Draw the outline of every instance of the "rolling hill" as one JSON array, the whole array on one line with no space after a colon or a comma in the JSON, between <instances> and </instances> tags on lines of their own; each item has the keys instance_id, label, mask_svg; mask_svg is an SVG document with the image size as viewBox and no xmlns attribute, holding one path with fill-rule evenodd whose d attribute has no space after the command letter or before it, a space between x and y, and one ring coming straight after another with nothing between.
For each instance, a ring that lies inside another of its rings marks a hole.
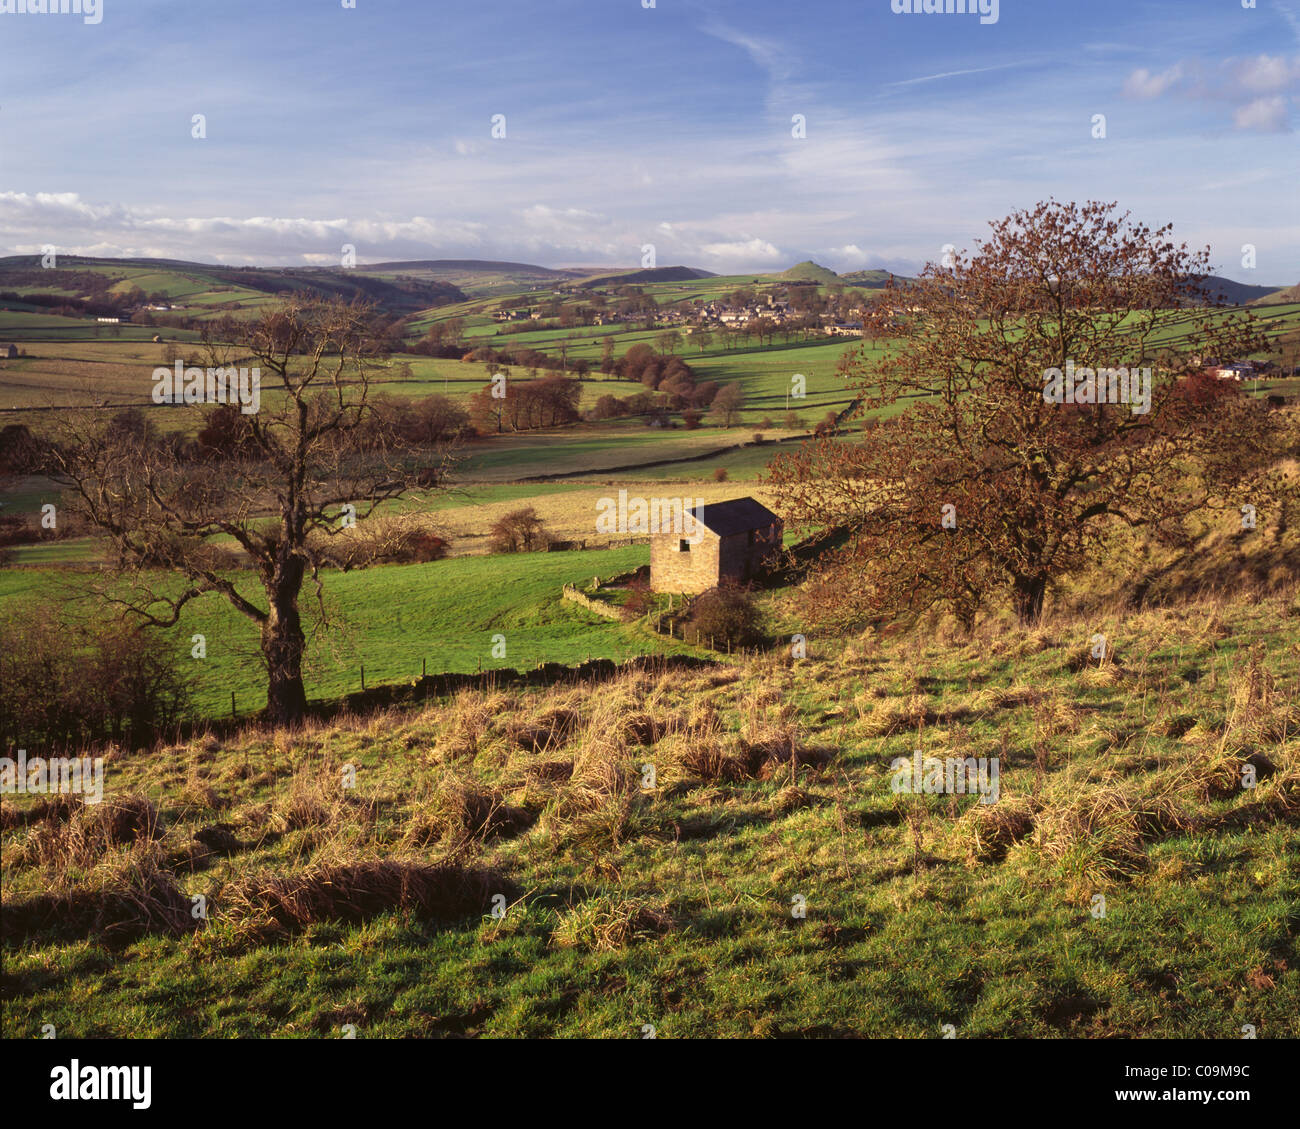
<instances>
[{"instance_id":1,"label":"rolling hill","mask_svg":"<svg viewBox=\"0 0 1300 1129\"><path fill-rule=\"evenodd\" d=\"M1289 304L1300 302L1300 283L1292 286L1283 288L1252 300L1247 304L1254 306Z\"/></svg>"},{"instance_id":2,"label":"rolling hill","mask_svg":"<svg viewBox=\"0 0 1300 1129\"><path fill-rule=\"evenodd\" d=\"M466 300L466 294L452 283L407 273L381 278L367 269L232 267L170 260L93 258L60 255L57 266L46 271L34 256L11 256L0 260L0 291L71 299L70 304L101 298L134 286L149 296L164 295L172 306L199 314L216 314L260 304L290 292L315 292L329 296L373 301L388 313L403 314Z\"/></svg>"}]
</instances>

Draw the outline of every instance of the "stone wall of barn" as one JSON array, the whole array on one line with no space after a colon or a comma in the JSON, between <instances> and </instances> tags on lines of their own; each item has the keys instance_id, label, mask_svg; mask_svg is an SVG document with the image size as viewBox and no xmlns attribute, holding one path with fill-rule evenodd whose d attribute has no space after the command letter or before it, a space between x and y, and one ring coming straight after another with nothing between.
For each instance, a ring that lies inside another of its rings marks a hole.
<instances>
[{"instance_id":1,"label":"stone wall of barn","mask_svg":"<svg viewBox=\"0 0 1300 1129\"><path fill-rule=\"evenodd\" d=\"M761 569L765 558L780 546L783 527L779 523L759 532L751 546L748 531L721 538L706 529L702 541L685 552L679 550L679 536L655 535L651 542L651 585L653 591L698 594L718 585L724 579L743 582L753 578Z\"/></svg>"},{"instance_id":2,"label":"stone wall of barn","mask_svg":"<svg viewBox=\"0 0 1300 1129\"><path fill-rule=\"evenodd\" d=\"M719 538L706 529L699 543L690 545L688 553L679 550L680 536L671 534L655 534L651 542L651 586L653 591L696 594L717 586L719 573Z\"/></svg>"}]
</instances>

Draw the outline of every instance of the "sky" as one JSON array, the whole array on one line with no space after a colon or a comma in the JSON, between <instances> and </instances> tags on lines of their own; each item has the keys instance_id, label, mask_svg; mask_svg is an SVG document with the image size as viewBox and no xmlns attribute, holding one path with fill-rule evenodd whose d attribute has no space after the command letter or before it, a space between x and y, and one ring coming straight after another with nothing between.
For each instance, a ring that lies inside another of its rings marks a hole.
<instances>
[{"instance_id":1,"label":"sky","mask_svg":"<svg viewBox=\"0 0 1300 1129\"><path fill-rule=\"evenodd\" d=\"M1300 0L1000 0L988 14L894 12L904 0L361 0L102 0L94 14L20 12L27 0L0 0L0 254L36 254L51 243L63 254L173 258L226 264L340 265L343 245L354 246L357 263L430 258L502 259L551 266L640 266L650 245L656 266L684 264L722 273L782 269L809 257L837 271L878 268L911 274L952 246L973 249L993 221L1044 199L1116 201L1149 225L1173 222L1176 240L1210 248L1218 273L1243 282L1281 286L1300 282Z\"/></svg>"}]
</instances>

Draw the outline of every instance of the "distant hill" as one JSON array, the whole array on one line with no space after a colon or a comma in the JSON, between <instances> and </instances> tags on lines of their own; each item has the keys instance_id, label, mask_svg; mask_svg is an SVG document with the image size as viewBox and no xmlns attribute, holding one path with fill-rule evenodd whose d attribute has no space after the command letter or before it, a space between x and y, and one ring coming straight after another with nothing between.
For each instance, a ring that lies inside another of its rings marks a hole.
<instances>
[{"instance_id":1,"label":"distant hill","mask_svg":"<svg viewBox=\"0 0 1300 1129\"><path fill-rule=\"evenodd\" d=\"M530 264L502 261L478 260L414 260L366 264L357 268L368 273L417 272L473 273L531 274L540 277L562 279L583 275L587 272L543 267Z\"/></svg>"},{"instance_id":2,"label":"distant hill","mask_svg":"<svg viewBox=\"0 0 1300 1129\"><path fill-rule=\"evenodd\" d=\"M1209 276L1203 280L1203 284L1218 301L1237 306L1245 305L1279 291L1275 286L1262 286L1239 283L1228 279L1216 276Z\"/></svg>"},{"instance_id":3,"label":"distant hill","mask_svg":"<svg viewBox=\"0 0 1300 1129\"><path fill-rule=\"evenodd\" d=\"M1292 286L1283 288L1252 300L1248 304L1254 306L1300 303L1300 283Z\"/></svg>"},{"instance_id":4,"label":"distant hill","mask_svg":"<svg viewBox=\"0 0 1300 1129\"><path fill-rule=\"evenodd\" d=\"M581 285L585 287L615 284L619 285L661 282L688 281L717 277L711 272L679 265L660 268L650 268L621 273L595 275L586 279Z\"/></svg>"},{"instance_id":5,"label":"distant hill","mask_svg":"<svg viewBox=\"0 0 1300 1129\"><path fill-rule=\"evenodd\" d=\"M293 292L372 301L389 314L405 314L467 300L465 293L452 283L433 278L401 277L375 277L365 268L283 268L233 267L164 259L118 259L60 255L55 269L43 270L33 255L0 258L0 290L13 292L64 290L71 296L89 296L95 277L106 278L112 289L135 285L147 294L162 292L174 297L187 312L218 315L239 304Z\"/></svg>"},{"instance_id":6,"label":"distant hill","mask_svg":"<svg viewBox=\"0 0 1300 1129\"><path fill-rule=\"evenodd\" d=\"M800 281L821 284L832 284L840 282L842 278L834 272L808 259L778 274L769 277L790 281Z\"/></svg>"},{"instance_id":7,"label":"distant hill","mask_svg":"<svg viewBox=\"0 0 1300 1129\"><path fill-rule=\"evenodd\" d=\"M842 274L840 278L845 282L864 288L882 288L888 285L891 278L900 284L912 281L907 276L897 275L885 270L861 270Z\"/></svg>"}]
</instances>

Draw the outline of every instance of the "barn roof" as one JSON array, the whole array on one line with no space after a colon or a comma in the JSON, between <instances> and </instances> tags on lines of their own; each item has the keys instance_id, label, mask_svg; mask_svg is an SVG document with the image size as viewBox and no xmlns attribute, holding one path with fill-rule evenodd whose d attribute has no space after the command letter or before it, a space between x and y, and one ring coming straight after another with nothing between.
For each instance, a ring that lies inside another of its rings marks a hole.
<instances>
[{"instance_id":1,"label":"barn roof","mask_svg":"<svg viewBox=\"0 0 1300 1129\"><path fill-rule=\"evenodd\" d=\"M767 527L782 520L776 514L750 496L694 507L692 511L700 523L706 528L719 536L728 536L741 532Z\"/></svg>"}]
</instances>

